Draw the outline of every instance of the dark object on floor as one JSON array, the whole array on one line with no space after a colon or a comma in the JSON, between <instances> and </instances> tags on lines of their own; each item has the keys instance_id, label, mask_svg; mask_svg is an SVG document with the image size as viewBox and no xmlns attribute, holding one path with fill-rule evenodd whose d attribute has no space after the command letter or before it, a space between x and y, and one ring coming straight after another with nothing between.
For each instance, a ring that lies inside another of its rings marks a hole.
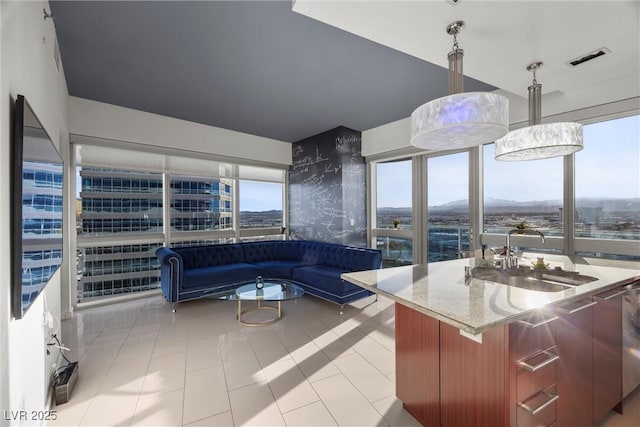
<instances>
[{"instance_id":1,"label":"dark object on floor","mask_svg":"<svg viewBox=\"0 0 640 427\"><path fill-rule=\"evenodd\" d=\"M55 377L53 385L55 394L54 395L56 405L66 403L69 399L79 375L79 367L78 362L72 362L60 369Z\"/></svg>"}]
</instances>

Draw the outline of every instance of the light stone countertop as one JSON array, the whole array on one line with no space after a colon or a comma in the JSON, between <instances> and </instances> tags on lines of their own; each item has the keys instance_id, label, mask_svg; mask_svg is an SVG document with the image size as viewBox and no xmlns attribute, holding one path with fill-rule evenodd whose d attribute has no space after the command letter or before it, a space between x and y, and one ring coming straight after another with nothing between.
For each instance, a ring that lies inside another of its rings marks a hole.
<instances>
[{"instance_id":1,"label":"light stone countertop","mask_svg":"<svg viewBox=\"0 0 640 427\"><path fill-rule=\"evenodd\" d=\"M465 266L475 266L476 260L472 258L341 274L343 279L458 328L472 335L477 335L492 327L511 323L540 308L553 304L559 304L599 293L640 279L640 263L613 261L599 259L525 252L520 260L520 265L530 265L541 255L551 270L559 266L565 271L570 271L594 277L595 281L557 292L534 291L475 278L465 281Z\"/></svg>"}]
</instances>

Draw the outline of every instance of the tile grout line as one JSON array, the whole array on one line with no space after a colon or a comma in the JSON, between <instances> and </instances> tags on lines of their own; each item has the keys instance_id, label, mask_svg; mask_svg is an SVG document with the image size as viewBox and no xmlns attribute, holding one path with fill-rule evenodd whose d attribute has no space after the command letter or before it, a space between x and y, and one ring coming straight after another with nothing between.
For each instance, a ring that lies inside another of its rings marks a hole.
<instances>
[{"instance_id":1,"label":"tile grout line","mask_svg":"<svg viewBox=\"0 0 640 427\"><path fill-rule=\"evenodd\" d=\"M148 371L153 355L160 333L158 330L154 343L152 351L151 349L151 354L148 359L146 365L144 377L139 389L135 407L132 415L130 421L129 425L132 425L140 402L142 391L144 387L144 384L147 378ZM135 326L135 324L139 318L139 312L133 325L131 329ZM128 336L131 336L131 331L130 331Z\"/></svg>"},{"instance_id":2,"label":"tile grout line","mask_svg":"<svg viewBox=\"0 0 640 427\"><path fill-rule=\"evenodd\" d=\"M229 407L229 411L231 415L233 425L235 426L236 422L233 410L231 403L230 395L229 384L227 376L227 370L225 367L225 362L224 357L221 357L222 372L224 377L225 384L225 388L227 392L227 400Z\"/></svg>"}]
</instances>

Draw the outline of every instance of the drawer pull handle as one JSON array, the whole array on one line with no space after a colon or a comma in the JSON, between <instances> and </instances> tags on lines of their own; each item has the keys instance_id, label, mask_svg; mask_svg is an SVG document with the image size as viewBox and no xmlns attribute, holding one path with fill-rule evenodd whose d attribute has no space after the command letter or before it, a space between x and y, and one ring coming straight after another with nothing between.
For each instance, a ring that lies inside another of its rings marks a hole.
<instances>
[{"instance_id":1,"label":"drawer pull handle","mask_svg":"<svg viewBox=\"0 0 640 427\"><path fill-rule=\"evenodd\" d=\"M526 326L530 328L535 328L540 326L551 322L558 319L558 318L559 317L555 316L554 317L550 317L543 320L537 323L532 323L526 320L518 320L517 322L522 325Z\"/></svg>"},{"instance_id":2,"label":"drawer pull handle","mask_svg":"<svg viewBox=\"0 0 640 427\"><path fill-rule=\"evenodd\" d=\"M611 294L610 295L602 296L600 296L604 294L596 295L595 298L600 299L605 301L616 297L622 295L627 291L625 290L618 290L618 291Z\"/></svg>"},{"instance_id":3,"label":"drawer pull handle","mask_svg":"<svg viewBox=\"0 0 640 427\"><path fill-rule=\"evenodd\" d=\"M552 353L547 350L540 352L534 356L517 362L517 365L521 366L529 371L534 372L541 368L554 362L560 358L557 354ZM535 365L532 365L526 362L541 355L545 355L547 357L543 361Z\"/></svg>"},{"instance_id":4,"label":"drawer pull handle","mask_svg":"<svg viewBox=\"0 0 640 427\"><path fill-rule=\"evenodd\" d=\"M536 408L532 408L524 402L520 403L519 405L528 412L533 415L535 415L554 402L559 398L559 396L546 390L542 390L544 391L539 392L535 397L542 394L546 395L547 399L545 402Z\"/></svg>"},{"instance_id":5,"label":"drawer pull handle","mask_svg":"<svg viewBox=\"0 0 640 427\"><path fill-rule=\"evenodd\" d=\"M560 307L560 310L568 314L572 314L580 311L589 307L593 306L597 304L597 301L590 301L582 306L570 309L567 307Z\"/></svg>"}]
</instances>

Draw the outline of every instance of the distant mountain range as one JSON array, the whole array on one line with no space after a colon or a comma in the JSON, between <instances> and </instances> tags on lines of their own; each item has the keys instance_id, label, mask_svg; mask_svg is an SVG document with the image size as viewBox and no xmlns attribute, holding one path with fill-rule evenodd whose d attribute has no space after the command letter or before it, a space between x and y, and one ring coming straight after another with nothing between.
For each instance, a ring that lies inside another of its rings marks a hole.
<instances>
[{"instance_id":1,"label":"distant mountain range","mask_svg":"<svg viewBox=\"0 0 640 427\"><path fill-rule=\"evenodd\" d=\"M484 205L487 210L509 210L514 212L535 210L544 211L555 211L562 206L562 200L557 199L553 200L529 201L520 202L512 200L488 198ZM633 211L640 212L640 198L610 199L612 198L580 198L575 201L578 208L597 208L601 207L605 210L609 211L622 212ZM429 206L430 212L459 211L468 210L468 200L464 199L446 203L441 205ZM392 207L385 207L377 209L380 213L389 214L407 212L411 208L405 207L396 208Z\"/></svg>"},{"instance_id":2,"label":"distant mountain range","mask_svg":"<svg viewBox=\"0 0 640 427\"><path fill-rule=\"evenodd\" d=\"M282 212L282 210L277 210L257 211L253 211L243 210L239 212L241 213L239 214L281 214Z\"/></svg>"}]
</instances>

